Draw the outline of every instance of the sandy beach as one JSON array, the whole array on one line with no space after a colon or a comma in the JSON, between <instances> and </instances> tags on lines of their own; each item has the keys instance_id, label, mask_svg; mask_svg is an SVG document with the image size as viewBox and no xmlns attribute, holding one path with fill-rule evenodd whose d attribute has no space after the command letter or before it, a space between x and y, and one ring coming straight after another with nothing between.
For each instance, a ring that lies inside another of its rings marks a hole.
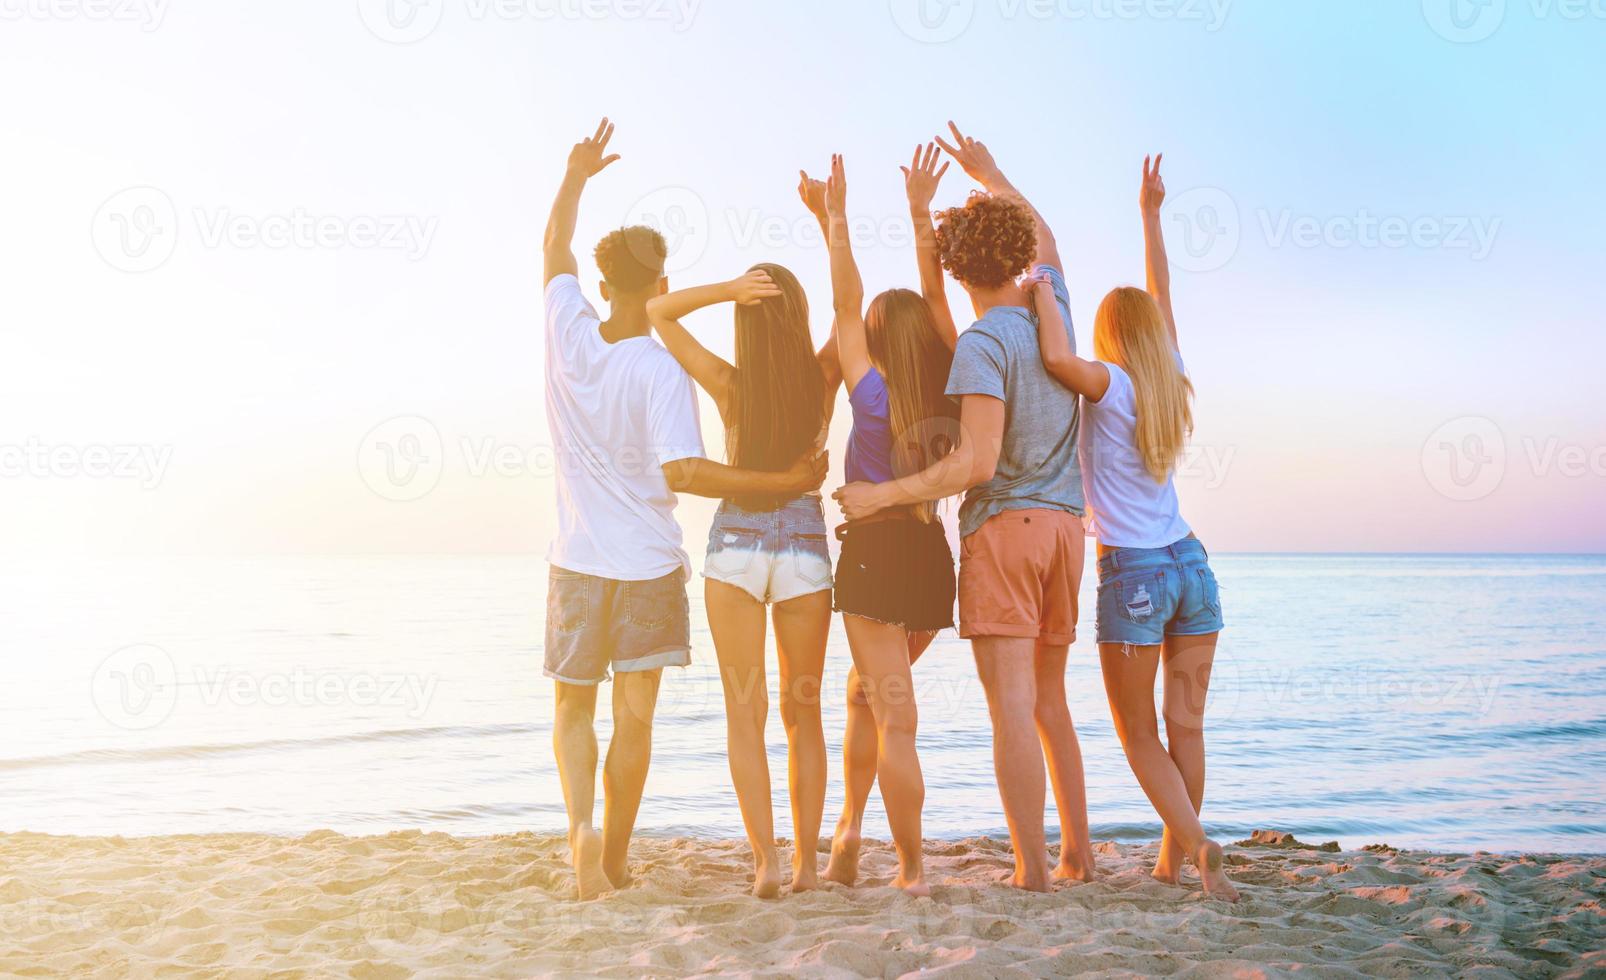
<instances>
[{"instance_id":1,"label":"sandy beach","mask_svg":"<svg viewBox=\"0 0 1606 980\"><path fill-rule=\"evenodd\" d=\"M934 897L914 900L886 886L895 867L891 848L876 841L866 847L864 884L764 902L748 897L746 846L737 841L639 840L632 855L636 886L598 901L576 903L562 838L530 834L472 838L413 832L359 838L318 831L298 838L251 835L79 838L23 833L0 836L0 973L23 975L330 975L355 977L730 974L894 977L917 971L959 977L1145 973L1190 976L1463 974L1556 977L1606 974L1606 857L1409 853L1379 845L1346 852L1268 832L1228 848L1230 867L1246 899L1236 907L1206 900L1190 875L1181 889L1156 883L1145 874L1155 847L1100 843L1101 880L1032 896L1002 886L1011 862L1006 843L984 838L926 844Z\"/></svg>"}]
</instances>

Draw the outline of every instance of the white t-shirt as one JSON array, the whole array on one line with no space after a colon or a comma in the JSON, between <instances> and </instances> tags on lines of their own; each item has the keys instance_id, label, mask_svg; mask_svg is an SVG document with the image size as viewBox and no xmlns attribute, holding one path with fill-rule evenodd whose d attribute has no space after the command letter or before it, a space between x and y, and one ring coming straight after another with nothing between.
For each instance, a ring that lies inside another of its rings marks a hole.
<instances>
[{"instance_id":1,"label":"white t-shirt","mask_svg":"<svg viewBox=\"0 0 1606 980\"><path fill-rule=\"evenodd\" d=\"M557 463L558 533L547 555L550 563L567 570L621 581L642 581L662 577L678 567L691 571L673 511L677 500L660 468L671 461L705 456L692 380L663 346L648 335L610 344L599 334L600 319L572 274L555 276L546 287L546 407Z\"/></svg>"},{"instance_id":2,"label":"white t-shirt","mask_svg":"<svg viewBox=\"0 0 1606 980\"><path fill-rule=\"evenodd\" d=\"M1136 404L1134 387L1129 375L1117 365L1104 362L1110 377L1110 385L1100 401L1085 399L1083 430L1079 449L1087 501L1093 512L1093 530L1102 545L1133 548L1160 548L1186 538L1192 532L1181 516L1172 475L1157 483L1145 467L1136 442ZM1185 370L1179 353L1176 358L1178 371Z\"/></svg>"}]
</instances>

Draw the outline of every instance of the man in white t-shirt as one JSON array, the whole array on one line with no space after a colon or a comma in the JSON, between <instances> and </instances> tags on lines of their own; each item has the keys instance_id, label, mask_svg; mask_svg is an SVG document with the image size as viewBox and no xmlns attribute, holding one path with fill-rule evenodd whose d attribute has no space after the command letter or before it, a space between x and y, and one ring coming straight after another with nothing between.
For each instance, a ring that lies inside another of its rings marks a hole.
<instances>
[{"instance_id":1,"label":"man in white t-shirt","mask_svg":"<svg viewBox=\"0 0 1606 980\"><path fill-rule=\"evenodd\" d=\"M571 248L580 197L587 180L619 158L606 152L614 129L605 118L593 137L575 145L545 233L546 409L557 458L558 533L549 552L550 571L544 670L556 683L554 747L570 823L570 844L581 899L627 884L628 847L649 765L653 716L662 668L690 663L689 613L686 588L690 564L673 513L679 491L707 497L800 493L819 488L826 473L824 456L803 460L782 474L738 470L705 459L692 380L651 334L645 302L666 292L664 239L654 229L637 226L611 232L596 248L601 294L611 307L604 321L582 294ZM593 730L597 687L614 671L613 734L606 759L603 833L592 828L598 744Z\"/></svg>"}]
</instances>

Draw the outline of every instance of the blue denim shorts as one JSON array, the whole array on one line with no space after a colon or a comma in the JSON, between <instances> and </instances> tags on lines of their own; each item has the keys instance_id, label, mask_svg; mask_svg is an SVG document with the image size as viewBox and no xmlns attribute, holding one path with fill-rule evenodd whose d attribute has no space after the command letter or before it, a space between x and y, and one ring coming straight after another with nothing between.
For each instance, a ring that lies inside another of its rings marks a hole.
<instances>
[{"instance_id":1,"label":"blue denim shorts","mask_svg":"<svg viewBox=\"0 0 1606 980\"><path fill-rule=\"evenodd\" d=\"M554 566L550 569L543 672L556 680L573 685L594 686L609 678L609 667L620 673L643 671L669 666L687 666L690 662L689 608L684 570L679 568L661 578L643 581L619 581L573 572Z\"/></svg>"},{"instance_id":2,"label":"blue denim shorts","mask_svg":"<svg viewBox=\"0 0 1606 980\"><path fill-rule=\"evenodd\" d=\"M1166 547L1149 549L1115 548L1100 556L1096 634L1098 644L1160 645L1167 636L1207 635L1224 628L1219 589L1204 546L1191 536Z\"/></svg>"},{"instance_id":3,"label":"blue denim shorts","mask_svg":"<svg viewBox=\"0 0 1606 980\"><path fill-rule=\"evenodd\" d=\"M704 572L706 578L741 588L761 603L777 603L831 589L833 580L821 498L814 493L793 499L772 510L752 511L726 500L719 507L710 530Z\"/></svg>"}]
</instances>

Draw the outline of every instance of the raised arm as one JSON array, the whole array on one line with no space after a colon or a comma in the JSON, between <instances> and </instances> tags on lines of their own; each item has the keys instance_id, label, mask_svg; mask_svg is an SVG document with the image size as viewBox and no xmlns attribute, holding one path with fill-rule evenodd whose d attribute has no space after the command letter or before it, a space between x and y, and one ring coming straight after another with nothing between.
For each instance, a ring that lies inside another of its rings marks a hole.
<instances>
[{"instance_id":1,"label":"raised arm","mask_svg":"<svg viewBox=\"0 0 1606 980\"><path fill-rule=\"evenodd\" d=\"M1059 302L1054 294L1052 282L1046 275L1036 274L1026 282L1037 312L1040 350L1046 368L1053 377L1068 389L1095 402L1101 401L1108 388L1110 378L1108 369L1103 363L1082 359L1073 352Z\"/></svg>"},{"instance_id":2,"label":"raised arm","mask_svg":"<svg viewBox=\"0 0 1606 980\"><path fill-rule=\"evenodd\" d=\"M735 280L676 291L649 300L646 309L651 324L669 351L698 385L704 389L715 402L723 418L729 419L731 384L736 370L730 364L704 347L679 321L696 310L728 301L747 306L768 297L781 296L780 288L763 271L752 271Z\"/></svg>"},{"instance_id":3,"label":"raised arm","mask_svg":"<svg viewBox=\"0 0 1606 980\"><path fill-rule=\"evenodd\" d=\"M932 216L931 203L940 180L951 164L944 160L940 170L935 168L941 153L933 142L923 148L917 147L909 167L902 167L916 240L916 249L922 293L931 312L939 336L951 352L957 344L957 328L949 305Z\"/></svg>"},{"instance_id":4,"label":"raised arm","mask_svg":"<svg viewBox=\"0 0 1606 980\"><path fill-rule=\"evenodd\" d=\"M842 383L842 371L837 346L836 325L833 320L831 332L826 342L816 353L825 381L825 422L828 427L834 415L837 388ZM825 208L825 181L811 179L805 172L800 170L799 195L804 204L819 224L823 238L829 235L828 220Z\"/></svg>"},{"instance_id":5,"label":"raised arm","mask_svg":"<svg viewBox=\"0 0 1606 980\"><path fill-rule=\"evenodd\" d=\"M619 158L618 154L607 155L607 147L614 131L614 125L606 117L601 120L594 136L574 146L569 157L566 172L550 214L544 237L544 285L560 274L577 274L578 266L572 251L572 241L577 221L580 198L587 181Z\"/></svg>"},{"instance_id":6,"label":"raised arm","mask_svg":"<svg viewBox=\"0 0 1606 980\"><path fill-rule=\"evenodd\" d=\"M1167 326L1173 347L1180 349L1171 298L1169 265L1164 240L1161 213L1165 197L1165 186L1159 170L1164 154L1154 156L1152 170L1148 156L1144 162L1143 182L1140 197L1145 243L1145 257L1147 290L1158 304Z\"/></svg>"},{"instance_id":7,"label":"raised arm","mask_svg":"<svg viewBox=\"0 0 1606 980\"><path fill-rule=\"evenodd\" d=\"M850 483L833 493L848 521L864 519L889 508L939 500L962 492L993 478L1000 457L1005 424L1005 402L987 395L965 395L961 402L961 433L959 445L950 453L920 472L882 484Z\"/></svg>"},{"instance_id":8,"label":"raised arm","mask_svg":"<svg viewBox=\"0 0 1606 980\"><path fill-rule=\"evenodd\" d=\"M864 288L851 248L851 237L846 214L846 188L845 167L841 155L834 155L825 196L827 219L826 235L833 291L834 331L842 378L850 394L871 368L863 316Z\"/></svg>"},{"instance_id":9,"label":"raised arm","mask_svg":"<svg viewBox=\"0 0 1606 980\"><path fill-rule=\"evenodd\" d=\"M1014 198L1019 201L1031 211L1036 227L1037 248L1033 266L1046 265L1064 271L1056 241L1045 219L1036 208L1003 174L985 144L964 135L951 120L949 126L955 141L952 146L938 135L936 142L951 156L960 163L961 167L990 194Z\"/></svg>"}]
</instances>

